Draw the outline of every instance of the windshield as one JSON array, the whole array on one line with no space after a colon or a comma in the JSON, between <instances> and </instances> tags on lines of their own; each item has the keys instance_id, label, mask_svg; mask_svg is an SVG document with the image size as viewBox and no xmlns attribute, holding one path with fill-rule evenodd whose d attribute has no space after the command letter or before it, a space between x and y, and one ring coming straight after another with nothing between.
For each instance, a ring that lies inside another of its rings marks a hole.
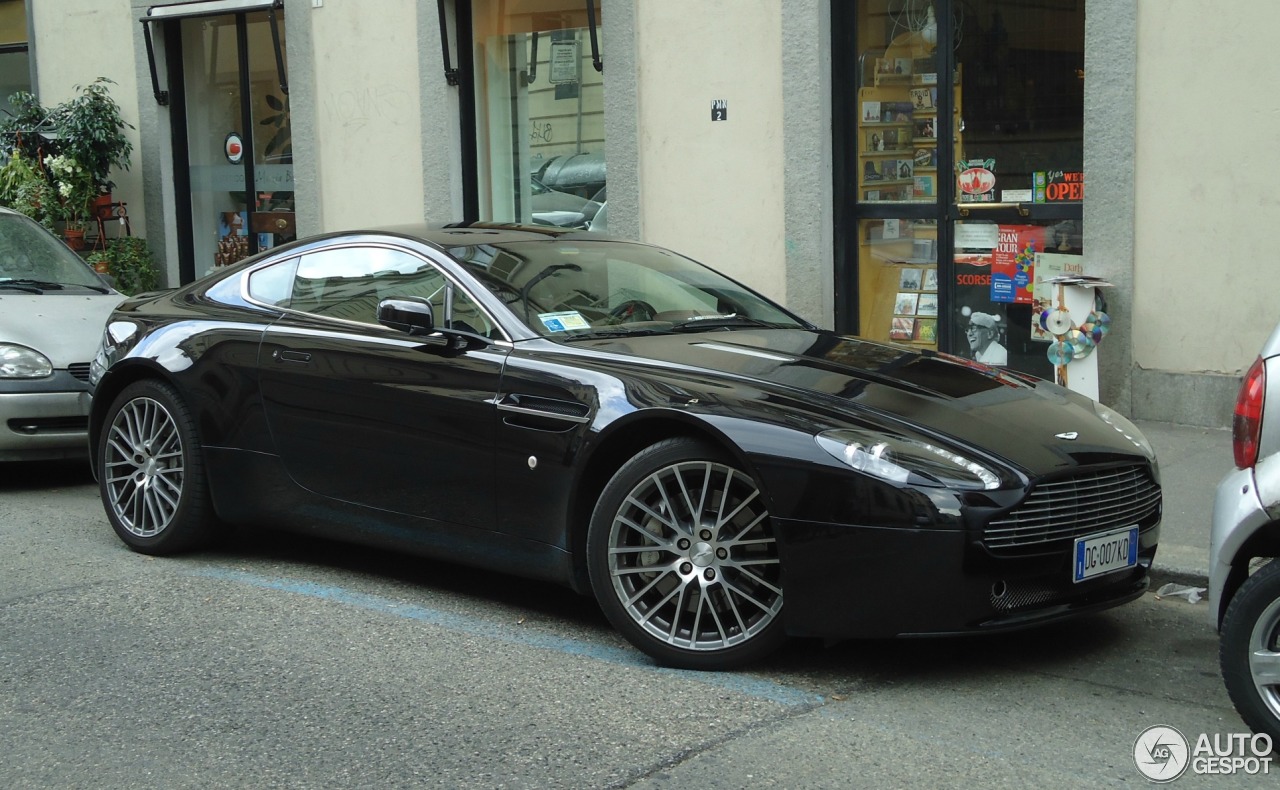
<instances>
[{"instance_id":1,"label":"windshield","mask_svg":"<svg viewBox=\"0 0 1280 790\"><path fill-rule=\"evenodd\" d=\"M80 286L100 291L104 289L102 280L74 253L63 243L38 224L19 215L0 214L0 284L33 284L37 286Z\"/></svg>"},{"instance_id":2,"label":"windshield","mask_svg":"<svg viewBox=\"0 0 1280 790\"><path fill-rule=\"evenodd\" d=\"M728 329L746 326L793 328L805 326L772 302L704 266L668 250L618 241L563 241L539 240L452 248L449 252L461 261L473 275L500 297L523 323L540 335L561 339L607 335Z\"/></svg>"}]
</instances>

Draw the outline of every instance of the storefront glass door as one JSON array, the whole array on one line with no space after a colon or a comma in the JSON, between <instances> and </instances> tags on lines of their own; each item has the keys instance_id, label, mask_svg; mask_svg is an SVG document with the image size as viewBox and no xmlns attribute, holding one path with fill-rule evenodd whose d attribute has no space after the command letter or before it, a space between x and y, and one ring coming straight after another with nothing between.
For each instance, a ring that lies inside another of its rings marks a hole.
<instances>
[{"instance_id":1,"label":"storefront glass door","mask_svg":"<svg viewBox=\"0 0 1280 790\"><path fill-rule=\"evenodd\" d=\"M292 150L287 92L283 91L275 52L277 38L282 52L284 28L281 12L277 11L275 31L264 12L183 19L181 23L183 82L185 94L188 163L191 195L191 224L195 276L199 276L295 237Z\"/></svg>"},{"instance_id":2,"label":"storefront glass door","mask_svg":"<svg viewBox=\"0 0 1280 790\"><path fill-rule=\"evenodd\" d=\"M832 10L836 36L855 45L847 50L836 46L837 69L848 75L857 92L837 96L840 145L837 212L850 229L838 237L838 326L872 338L945 351L1050 378L1054 368L1045 354L1052 336L1033 322L1034 263L1037 255L1080 255L1083 196L1083 46L1084 0L860 0L852 12ZM1064 264L1051 257L1043 269Z\"/></svg>"}]
</instances>

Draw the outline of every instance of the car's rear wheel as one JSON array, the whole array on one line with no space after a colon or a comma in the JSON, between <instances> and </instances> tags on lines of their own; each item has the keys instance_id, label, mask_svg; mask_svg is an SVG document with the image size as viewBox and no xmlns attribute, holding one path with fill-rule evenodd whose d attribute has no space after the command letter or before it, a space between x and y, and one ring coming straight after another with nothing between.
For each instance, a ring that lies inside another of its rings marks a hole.
<instances>
[{"instance_id":1,"label":"car's rear wheel","mask_svg":"<svg viewBox=\"0 0 1280 790\"><path fill-rule=\"evenodd\" d=\"M1280 559L1269 563L1251 575L1232 598L1223 620L1220 643L1220 665L1229 695L1245 723L1255 732L1268 734L1276 746L1280 748Z\"/></svg>"},{"instance_id":2,"label":"car's rear wheel","mask_svg":"<svg viewBox=\"0 0 1280 790\"><path fill-rule=\"evenodd\" d=\"M145 379L129 385L117 397L108 411L97 451L100 493L108 518L119 537L134 550L149 554L168 554L196 547L210 538L216 526L205 483L202 456L194 419L178 393L167 383Z\"/></svg>"},{"instance_id":3,"label":"car's rear wheel","mask_svg":"<svg viewBox=\"0 0 1280 790\"><path fill-rule=\"evenodd\" d=\"M607 617L633 644L665 665L692 669L726 669L756 661L775 650L785 638L781 616L783 600L781 563L769 513L755 482L718 449L693 439L678 438L662 441L642 451L621 467L605 488L594 510L588 534L588 567L594 592Z\"/></svg>"}]
</instances>

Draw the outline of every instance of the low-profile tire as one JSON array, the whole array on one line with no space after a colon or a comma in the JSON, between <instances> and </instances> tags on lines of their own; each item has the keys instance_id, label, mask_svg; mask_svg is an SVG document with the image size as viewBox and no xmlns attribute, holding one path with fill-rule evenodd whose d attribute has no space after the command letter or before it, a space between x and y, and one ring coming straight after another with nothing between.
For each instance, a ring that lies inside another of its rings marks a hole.
<instances>
[{"instance_id":1,"label":"low-profile tire","mask_svg":"<svg viewBox=\"0 0 1280 790\"><path fill-rule=\"evenodd\" d=\"M197 429L189 408L171 385L157 380L141 380L126 387L116 398L107 413L97 448L100 495L108 518L117 535L135 551L156 556L194 549L206 543L216 531L216 521L210 504Z\"/></svg>"},{"instance_id":2,"label":"low-profile tire","mask_svg":"<svg viewBox=\"0 0 1280 790\"><path fill-rule=\"evenodd\" d=\"M725 453L707 443L688 438L673 438L654 444L627 461L604 488L592 515L587 538L588 570L594 594L608 619L631 643L664 665L688 669L724 670L755 662L777 649L785 639L782 620L782 569L772 524L764 499L752 477L739 469Z\"/></svg>"},{"instance_id":3,"label":"low-profile tire","mask_svg":"<svg viewBox=\"0 0 1280 790\"><path fill-rule=\"evenodd\" d=\"M1280 749L1280 560L1274 560L1253 573L1233 596L1225 614L1220 634L1220 665L1229 696L1245 723L1256 733L1267 733L1276 747Z\"/></svg>"}]
</instances>

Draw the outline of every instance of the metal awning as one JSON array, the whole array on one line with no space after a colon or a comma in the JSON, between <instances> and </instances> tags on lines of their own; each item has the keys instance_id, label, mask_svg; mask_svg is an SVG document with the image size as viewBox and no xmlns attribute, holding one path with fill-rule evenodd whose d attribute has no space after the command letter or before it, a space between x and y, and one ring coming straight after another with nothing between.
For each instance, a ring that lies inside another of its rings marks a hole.
<instances>
[{"instance_id":1,"label":"metal awning","mask_svg":"<svg viewBox=\"0 0 1280 790\"><path fill-rule=\"evenodd\" d=\"M169 104L169 91L160 89L155 56L151 23L172 21L188 18L267 11L271 30L280 88L284 95L288 95L288 83L281 46L277 18L274 11L283 9L283 0L198 0L194 2L185 2L153 6L148 9L147 16L141 18L154 96L161 107Z\"/></svg>"},{"instance_id":2,"label":"metal awning","mask_svg":"<svg viewBox=\"0 0 1280 790\"><path fill-rule=\"evenodd\" d=\"M209 16L266 10L272 8L283 8L283 0L198 0L194 2L183 2L152 6L147 10L147 17L141 21L158 21L200 16Z\"/></svg>"}]
</instances>

